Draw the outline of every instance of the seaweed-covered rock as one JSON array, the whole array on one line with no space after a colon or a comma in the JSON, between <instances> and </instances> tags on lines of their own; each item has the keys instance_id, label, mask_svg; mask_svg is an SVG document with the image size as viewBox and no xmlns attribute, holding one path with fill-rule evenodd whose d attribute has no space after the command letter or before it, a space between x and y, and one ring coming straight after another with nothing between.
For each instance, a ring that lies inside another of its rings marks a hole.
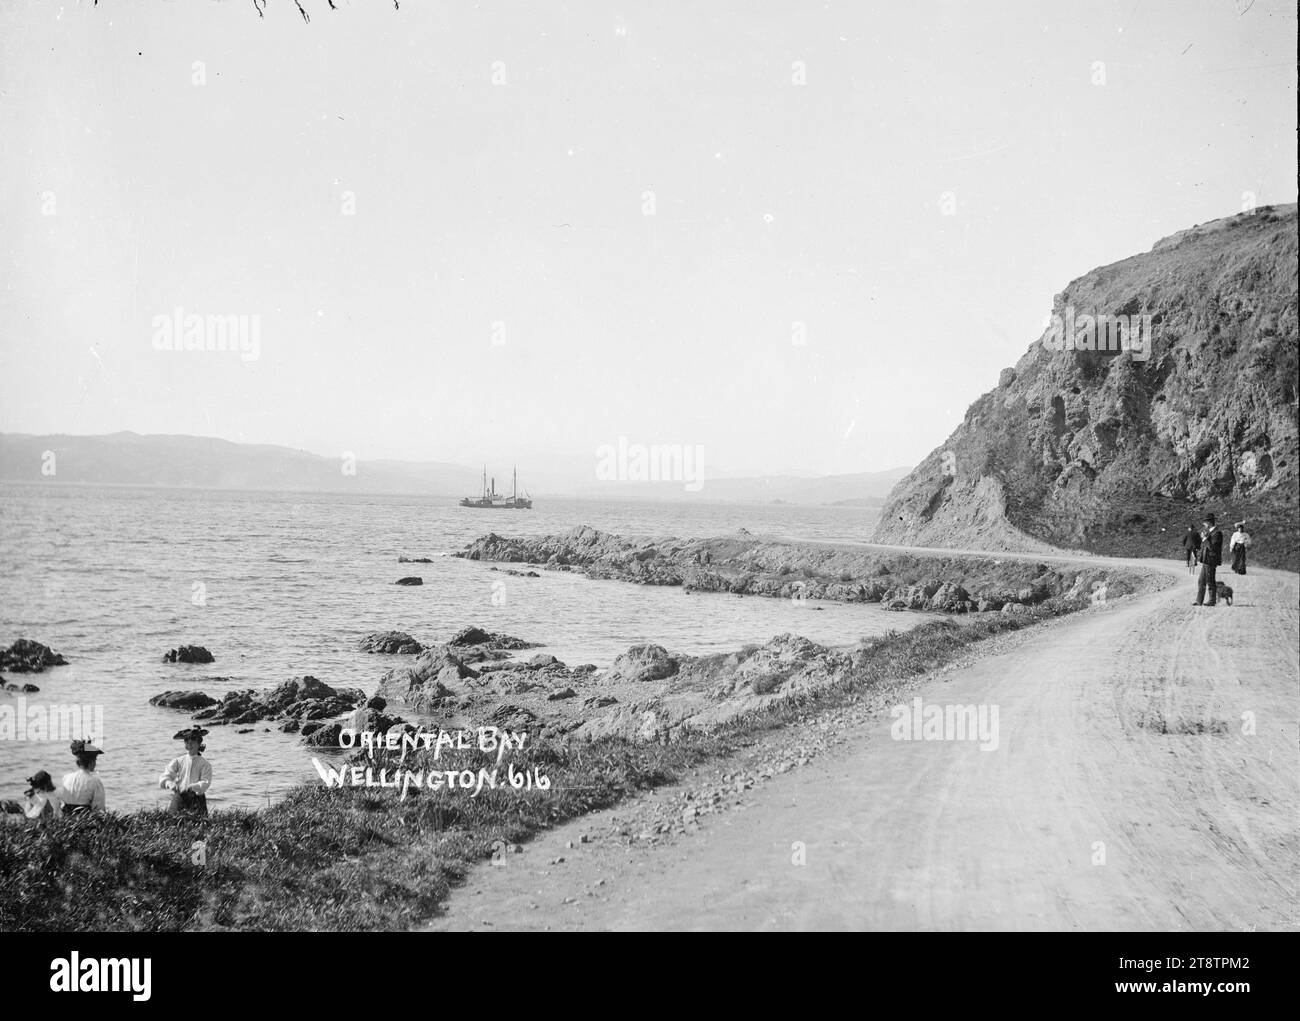
<instances>
[{"instance_id":1,"label":"seaweed-covered rock","mask_svg":"<svg viewBox=\"0 0 1300 1021\"><path fill-rule=\"evenodd\" d=\"M67 665L66 661L62 655L53 652L49 647L30 639L19 638L8 649L0 650L0 670L8 670L15 673L40 672L49 667Z\"/></svg>"},{"instance_id":2,"label":"seaweed-covered rock","mask_svg":"<svg viewBox=\"0 0 1300 1021\"><path fill-rule=\"evenodd\" d=\"M418 654L423 651L423 646L409 635L402 631L371 632L358 642L359 650L366 653L396 655Z\"/></svg>"},{"instance_id":3,"label":"seaweed-covered rock","mask_svg":"<svg viewBox=\"0 0 1300 1021\"><path fill-rule=\"evenodd\" d=\"M329 718L351 710L367 698L360 689L336 689L311 676L291 679L272 689L260 691L248 689L228 693L214 704L196 713L194 718L214 725L229 724L245 725L263 720L295 720L301 723Z\"/></svg>"},{"instance_id":4,"label":"seaweed-covered rock","mask_svg":"<svg viewBox=\"0 0 1300 1021\"><path fill-rule=\"evenodd\" d=\"M214 657L208 649L202 646L194 645L183 645L178 648L171 650L163 655L163 662L178 663L206 664L214 662Z\"/></svg>"},{"instance_id":5,"label":"seaweed-covered rock","mask_svg":"<svg viewBox=\"0 0 1300 1021\"><path fill-rule=\"evenodd\" d=\"M170 690L149 698L149 704L166 708L187 711L200 710L216 704L218 700L204 692L197 690Z\"/></svg>"},{"instance_id":6,"label":"seaweed-covered rock","mask_svg":"<svg viewBox=\"0 0 1300 1021\"><path fill-rule=\"evenodd\" d=\"M446 645L456 647L486 647L496 650L517 650L537 647L540 643L531 642L502 633L489 632L476 626L469 626L456 633L448 641Z\"/></svg>"}]
</instances>

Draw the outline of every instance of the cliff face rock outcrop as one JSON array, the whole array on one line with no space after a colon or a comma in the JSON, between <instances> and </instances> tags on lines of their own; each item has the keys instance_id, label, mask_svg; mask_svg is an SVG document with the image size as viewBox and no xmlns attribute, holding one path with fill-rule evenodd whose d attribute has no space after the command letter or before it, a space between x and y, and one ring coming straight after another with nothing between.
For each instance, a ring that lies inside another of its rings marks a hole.
<instances>
[{"instance_id":1,"label":"cliff face rock outcrop","mask_svg":"<svg viewBox=\"0 0 1300 1021\"><path fill-rule=\"evenodd\" d=\"M1151 251L1093 271L1071 283L1054 301L1055 334L1050 325L1013 368L1002 370L997 387L976 400L949 439L894 488L881 515L874 539L887 543L1033 550L1043 543L1120 555L1177 556L1184 528L1212 510L1224 525L1246 518L1256 560L1294 567L1300 560L1296 530L1300 419L1297 402L1297 206L1267 207L1185 230L1157 243ZM1123 317L1136 328L1149 316L1149 351L1055 350L1063 322L1082 332L1088 316Z\"/></svg>"}]
</instances>

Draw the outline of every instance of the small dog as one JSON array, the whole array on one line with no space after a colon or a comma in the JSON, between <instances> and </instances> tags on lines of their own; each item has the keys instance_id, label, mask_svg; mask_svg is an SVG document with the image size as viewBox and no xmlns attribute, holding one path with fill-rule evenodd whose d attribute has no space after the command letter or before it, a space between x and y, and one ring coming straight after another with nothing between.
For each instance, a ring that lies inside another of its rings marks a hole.
<instances>
[{"instance_id":1,"label":"small dog","mask_svg":"<svg viewBox=\"0 0 1300 1021\"><path fill-rule=\"evenodd\" d=\"M1230 607L1233 603L1233 589L1222 581L1216 581L1216 598L1226 602Z\"/></svg>"}]
</instances>

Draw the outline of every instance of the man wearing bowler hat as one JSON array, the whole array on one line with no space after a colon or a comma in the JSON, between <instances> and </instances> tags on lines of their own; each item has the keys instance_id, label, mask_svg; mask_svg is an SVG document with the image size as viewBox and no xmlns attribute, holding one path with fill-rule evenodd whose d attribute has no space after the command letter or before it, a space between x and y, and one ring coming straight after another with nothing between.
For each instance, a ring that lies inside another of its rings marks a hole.
<instances>
[{"instance_id":1,"label":"man wearing bowler hat","mask_svg":"<svg viewBox=\"0 0 1300 1021\"><path fill-rule=\"evenodd\" d=\"M1206 513L1203 523L1205 527L1200 550L1201 569L1198 578L1196 601L1193 606L1207 605L1212 606L1216 605L1216 568L1222 561L1223 534L1217 527L1214 513ZM1205 601L1208 589L1208 603Z\"/></svg>"},{"instance_id":2,"label":"man wearing bowler hat","mask_svg":"<svg viewBox=\"0 0 1300 1021\"><path fill-rule=\"evenodd\" d=\"M173 792L171 810L188 814L207 815L206 793L212 783L212 767L201 755L205 747L201 740L209 732L199 727L193 727L176 733L173 738L184 742L185 754L172 760L160 778L159 787Z\"/></svg>"}]
</instances>

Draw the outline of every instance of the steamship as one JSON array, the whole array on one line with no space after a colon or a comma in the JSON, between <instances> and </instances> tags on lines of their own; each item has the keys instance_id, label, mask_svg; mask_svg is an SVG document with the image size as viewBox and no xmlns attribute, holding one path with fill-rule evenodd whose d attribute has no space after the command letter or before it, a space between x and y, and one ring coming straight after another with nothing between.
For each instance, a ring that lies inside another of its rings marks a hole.
<instances>
[{"instance_id":1,"label":"steamship","mask_svg":"<svg viewBox=\"0 0 1300 1021\"><path fill-rule=\"evenodd\" d=\"M512 493L508 496L495 492L495 478L491 477L490 484L485 467L483 477L483 486L482 495L475 497L466 497L460 500L460 506L483 509L532 509L533 502L526 492L520 493L517 484L517 470L512 472Z\"/></svg>"}]
</instances>

